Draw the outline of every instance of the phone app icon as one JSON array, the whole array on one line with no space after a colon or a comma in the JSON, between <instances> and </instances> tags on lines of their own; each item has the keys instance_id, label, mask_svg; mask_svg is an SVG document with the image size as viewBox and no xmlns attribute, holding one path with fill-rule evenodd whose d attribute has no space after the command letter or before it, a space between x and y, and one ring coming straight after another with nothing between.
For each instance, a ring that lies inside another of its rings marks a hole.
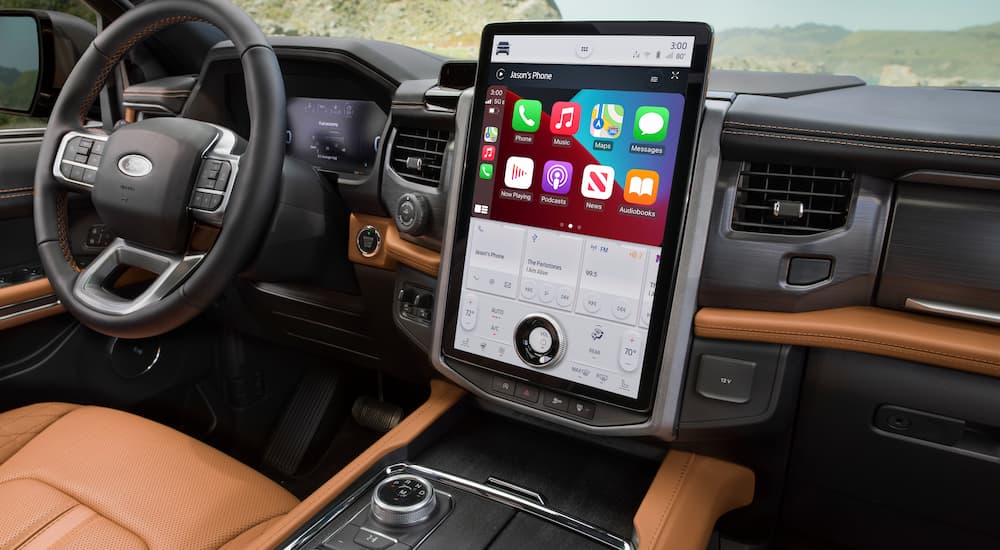
<instances>
[{"instance_id":1,"label":"phone app icon","mask_svg":"<svg viewBox=\"0 0 1000 550\"><path fill-rule=\"evenodd\" d=\"M492 126L487 126L484 131L484 141L490 143L495 143L497 140L499 131L498 127Z\"/></svg>"},{"instance_id":2,"label":"phone app icon","mask_svg":"<svg viewBox=\"0 0 1000 550\"><path fill-rule=\"evenodd\" d=\"M582 111L580 104L572 102L560 102L554 102L550 119L550 129L551 133L559 135L572 135L576 133L579 128Z\"/></svg>"},{"instance_id":3,"label":"phone app icon","mask_svg":"<svg viewBox=\"0 0 1000 550\"><path fill-rule=\"evenodd\" d=\"M487 163L481 163L479 170L479 176L481 179L488 180L493 178L494 172L494 168L493 164Z\"/></svg>"},{"instance_id":4,"label":"phone app icon","mask_svg":"<svg viewBox=\"0 0 1000 550\"><path fill-rule=\"evenodd\" d=\"M612 166L596 165L592 164L585 167L583 174L581 193L588 198L602 200L606 200L610 198L615 184L615 170Z\"/></svg>"},{"instance_id":5,"label":"phone app icon","mask_svg":"<svg viewBox=\"0 0 1000 550\"><path fill-rule=\"evenodd\" d=\"M533 159L526 157L512 156L507 159L504 182L505 186L517 189L527 189L531 187L533 177L534 163Z\"/></svg>"},{"instance_id":6,"label":"phone app icon","mask_svg":"<svg viewBox=\"0 0 1000 550\"><path fill-rule=\"evenodd\" d=\"M616 139L621 133L625 114L623 106L615 104L603 103L605 104L597 104L593 106L590 128L591 136L597 138Z\"/></svg>"},{"instance_id":7,"label":"phone app icon","mask_svg":"<svg viewBox=\"0 0 1000 550\"><path fill-rule=\"evenodd\" d=\"M657 171L637 169L628 170L626 177L624 198L626 202L638 205L651 205L656 202L660 177Z\"/></svg>"},{"instance_id":8,"label":"phone app icon","mask_svg":"<svg viewBox=\"0 0 1000 550\"><path fill-rule=\"evenodd\" d=\"M542 190L547 193L556 194L568 194L572 185L573 165L569 162L550 160L545 163L542 174Z\"/></svg>"},{"instance_id":9,"label":"phone app icon","mask_svg":"<svg viewBox=\"0 0 1000 550\"><path fill-rule=\"evenodd\" d=\"M482 149L482 160L487 161L494 161L496 156L496 146L492 145L484 145Z\"/></svg>"},{"instance_id":10,"label":"phone app icon","mask_svg":"<svg viewBox=\"0 0 1000 550\"><path fill-rule=\"evenodd\" d=\"M633 138L640 141L657 142L665 140L669 121L669 110L663 107L649 106L642 106L637 109L633 130Z\"/></svg>"},{"instance_id":11,"label":"phone app icon","mask_svg":"<svg viewBox=\"0 0 1000 550\"><path fill-rule=\"evenodd\" d=\"M512 126L515 131L522 132L536 132L540 126L542 106L540 101L536 100L523 99L516 101L514 107L514 113L512 117Z\"/></svg>"}]
</instances>

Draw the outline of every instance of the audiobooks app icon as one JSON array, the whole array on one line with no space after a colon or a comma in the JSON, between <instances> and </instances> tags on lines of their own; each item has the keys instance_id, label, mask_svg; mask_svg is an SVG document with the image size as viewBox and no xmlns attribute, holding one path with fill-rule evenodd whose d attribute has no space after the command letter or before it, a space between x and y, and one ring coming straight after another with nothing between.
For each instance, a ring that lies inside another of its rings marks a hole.
<instances>
[{"instance_id":1,"label":"audiobooks app icon","mask_svg":"<svg viewBox=\"0 0 1000 550\"><path fill-rule=\"evenodd\" d=\"M659 175L656 171L648 170L635 169L628 171L626 177L624 199L629 203L639 205L651 205L655 203L657 198L659 181Z\"/></svg>"},{"instance_id":2,"label":"audiobooks app icon","mask_svg":"<svg viewBox=\"0 0 1000 550\"><path fill-rule=\"evenodd\" d=\"M508 158L505 171L504 184L508 187L518 189L527 189L531 187L533 177L534 163L533 159L526 157L512 156Z\"/></svg>"}]
</instances>

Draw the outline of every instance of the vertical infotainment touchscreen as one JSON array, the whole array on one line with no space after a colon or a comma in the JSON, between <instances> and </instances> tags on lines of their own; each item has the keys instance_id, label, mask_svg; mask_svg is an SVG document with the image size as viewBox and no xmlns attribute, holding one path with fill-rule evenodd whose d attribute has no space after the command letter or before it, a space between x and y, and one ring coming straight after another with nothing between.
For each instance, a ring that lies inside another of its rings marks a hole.
<instances>
[{"instance_id":1,"label":"vertical infotainment touchscreen","mask_svg":"<svg viewBox=\"0 0 1000 550\"><path fill-rule=\"evenodd\" d=\"M613 30L595 34L504 34L502 26L484 44L477 102L467 158L466 197L457 266L451 277L461 277L448 298L456 298L454 330L445 334L447 351L473 363L627 405L642 406L641 391L655 363L665 311L661 277L671 284L679 227L684 207L695 123L702 100L703 65L691 76L696 53L696 34L613 34Z\"/></svg>"}]
</instances>

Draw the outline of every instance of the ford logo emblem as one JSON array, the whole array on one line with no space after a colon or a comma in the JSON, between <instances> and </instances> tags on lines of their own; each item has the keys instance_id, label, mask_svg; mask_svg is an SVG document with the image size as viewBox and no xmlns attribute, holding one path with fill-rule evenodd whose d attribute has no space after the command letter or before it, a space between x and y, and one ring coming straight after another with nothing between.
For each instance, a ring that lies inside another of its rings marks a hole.
<instances>
[{"instance_id":1,"label":"ford logo emblem","mask_svg":"<svg viewBox=\"0 0 1000 550\"><path fill-rule=\"evenodd\" d=\"M147 158L141 155L135 154L130 154L120 158L118 165L119 170L124 174L131 177L140 177L148 175L152 170L153 166L151 161Z\"/></svg>"}]
</instances>

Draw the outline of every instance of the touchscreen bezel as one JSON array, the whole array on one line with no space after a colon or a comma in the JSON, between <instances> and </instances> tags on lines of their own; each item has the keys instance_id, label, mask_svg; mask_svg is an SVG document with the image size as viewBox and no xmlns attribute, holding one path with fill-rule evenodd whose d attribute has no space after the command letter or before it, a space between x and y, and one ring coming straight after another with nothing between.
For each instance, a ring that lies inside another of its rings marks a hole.
<instances>
[{"instance_id":1,"label":"touchscreen bezel","mask_svg":"<svg viewBox=\"0 0 1000 550\"><path fill-rule=\"evenodd\" d=\"M441 350L445 359L485 369L547 388L644 413L651 410L663 355L663 342L666 336L669 306L672 301L680 253L680 245L694 161L694 151L705 98L707 72L712 40L712 28L702 23L672 22L516 22L490 24L483 30L468 141L465 146L466 163L463 174L451 253ZM544 371L510 365L482 356L456 349L455 341L472 213L477 164L469 161L477 156L489 78L491 51L495 35L694 36L694 53L688 77L684 111L669 202L660 263L638 394L633 398L548 375Z\"/></svg>"}]
</instances>

